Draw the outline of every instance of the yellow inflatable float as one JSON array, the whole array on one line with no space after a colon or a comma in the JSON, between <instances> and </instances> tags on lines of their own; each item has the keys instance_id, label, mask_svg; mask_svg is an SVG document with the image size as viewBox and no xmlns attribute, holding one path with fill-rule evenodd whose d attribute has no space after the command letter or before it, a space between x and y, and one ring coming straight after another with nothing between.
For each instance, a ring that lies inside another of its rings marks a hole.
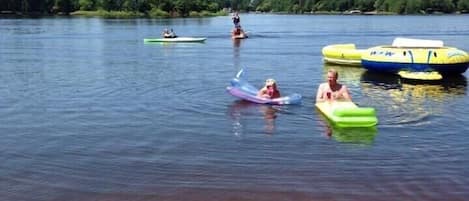
<instances>
[{"instance_id":1,"label":"yellow inflatable float","mask_svg":"<svg viewBox=\"0 0 469 201\"><path fill-rule=\"evenodd\" d=\"M323 57L325 62L330 63L344 65L354 65L358 66L362 64L361 63L362 54L365 50L357 49L356 50L355 44L332 44L334 45L329 45L324 47L322 50Z\"/></svg>"},{"instance_id":2,"label":"yellow inflatable float","mask_svg":"<svg viewBox=\"0 0 469 201\"><path fill-rule=\"evenodd\" d=\"M403 70L398 72L398 76L399 74L402 78L416 80L440 80L443 78L441 74L440 73L435 71L431 72L413 72Z\"/></svg>"},{"instance_id":3,"label":"yellow inflatable float","mask_svg":"<svg viewBox=\"0 0 469 201\"><path fill-rule=\"evenodd\" d=\"M412 77L413 76L407 72L437 72L440 74L461 74L465 72L469 66L469 54L456 48L444 46L443 42L438 40L428 40L401 38L396 38L391 46L387 45L383 46L378 46L367 49L362 55L361 60L363 67L370 71L383 72L398 73L402 71L408 71L403 75ZM433 74L429 74L432 80L440 76ZM420 80L422 74L418 74L415 78Z\"/></svg>"}]
</instances>

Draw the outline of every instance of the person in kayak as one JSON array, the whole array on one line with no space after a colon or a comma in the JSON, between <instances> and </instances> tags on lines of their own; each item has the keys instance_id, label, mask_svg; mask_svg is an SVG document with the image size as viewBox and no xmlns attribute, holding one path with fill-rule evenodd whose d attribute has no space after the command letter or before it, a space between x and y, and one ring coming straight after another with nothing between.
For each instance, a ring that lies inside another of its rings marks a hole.
<instances>
[{"instance_id":1,"label":"person in kayak","mask_svg":"<svg viewBox=\"0 0 469 201\"><path fill-rule=\"evenodd\" d=\"M164 39L165 38L175 38L177 37L174 31L172 30L174 29L170 29L170 32L167 28L165 29L164 30L162 34Z\"/></svg>"},{"instance_id":2,"label":"person in kayak","mask_svg":"<svg viewBox=\"0 0 469 201\"><path fill-rule=\"evenodd\" d=\"M276 81L273 79L270 78L265 81L265 86L261 89L259 91L257 95L259 97L267 98L272 99L281 97L280 92L277 87Z\"/></svg>"},{"instance_id":3,"label":"person in kayak","mask_svg":"<svg viewBox=\"0 0 469 201\"><path fill-rule=\"evenodd\" d=\"M346 101L352 101L351 98L348 88L344 85L341 84L337 82L338 77L338 73L335 69L330 69L327 74L328 82L320 84L318 88L316 98L316 102L331 101L339 100Z\"/></svg>"}]
</instances>

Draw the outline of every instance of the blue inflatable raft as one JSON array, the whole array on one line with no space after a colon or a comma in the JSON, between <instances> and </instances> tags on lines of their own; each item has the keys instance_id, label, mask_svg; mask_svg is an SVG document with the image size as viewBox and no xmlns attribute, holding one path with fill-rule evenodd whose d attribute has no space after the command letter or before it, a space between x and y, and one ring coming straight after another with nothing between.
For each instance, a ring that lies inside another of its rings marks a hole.
<instances>
[{"instance_id":1,"label":"blue inflatable raft","mask_svg":"<svg viewBox=\"0 0 469 201\"><path fill-rule=\"evenodd\" d=\"M272 99L265 98L257 96L258 89L243 79L244 74L244 70L242 69L237 73L236 77L231 80L231 86L227 86L227 91L232 95L238 98L256 103L265 104L285 105L290 104L301 104L302 95L294 93L288 96Z\"/></svg>"}]
</instances>

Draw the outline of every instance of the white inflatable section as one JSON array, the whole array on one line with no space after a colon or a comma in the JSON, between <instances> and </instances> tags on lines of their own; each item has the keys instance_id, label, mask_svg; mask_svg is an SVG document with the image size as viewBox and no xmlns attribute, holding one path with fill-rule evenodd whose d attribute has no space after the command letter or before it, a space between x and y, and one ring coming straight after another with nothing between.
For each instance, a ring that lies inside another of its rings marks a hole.
<instances>
[{"instance_id":1,"label":"white inflatable section","mask_svg":"<svg viewBox=\"0 0 469 201\"><path fill-rule=\"evenodd\" d=\"M444 47L444 45L443 41L439 40L430 40L418 39L404 38L398 37L396 38L395 38L392 44L393 47L418 47L427 48Z\"/></svg>"}]
</instances>

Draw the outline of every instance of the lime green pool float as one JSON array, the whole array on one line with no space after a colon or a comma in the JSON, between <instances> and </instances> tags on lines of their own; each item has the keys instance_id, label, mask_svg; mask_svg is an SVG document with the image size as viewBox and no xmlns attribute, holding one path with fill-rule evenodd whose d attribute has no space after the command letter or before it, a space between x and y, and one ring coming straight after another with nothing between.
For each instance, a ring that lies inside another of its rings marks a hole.
<instances>
[{"instance_id":1,"label":"lime green pool float","mask_svg":"<svg viewBox=\"0 0 469 201\"><path fill-rule=\"evenodd\" d=\"M376 112L374 108L366 107L359 107L351 101L326 101L316 103L316 107L336 126L341 127L371 127L377 125L378 121L376 116Z\"/></svg>"}]
</instances>

